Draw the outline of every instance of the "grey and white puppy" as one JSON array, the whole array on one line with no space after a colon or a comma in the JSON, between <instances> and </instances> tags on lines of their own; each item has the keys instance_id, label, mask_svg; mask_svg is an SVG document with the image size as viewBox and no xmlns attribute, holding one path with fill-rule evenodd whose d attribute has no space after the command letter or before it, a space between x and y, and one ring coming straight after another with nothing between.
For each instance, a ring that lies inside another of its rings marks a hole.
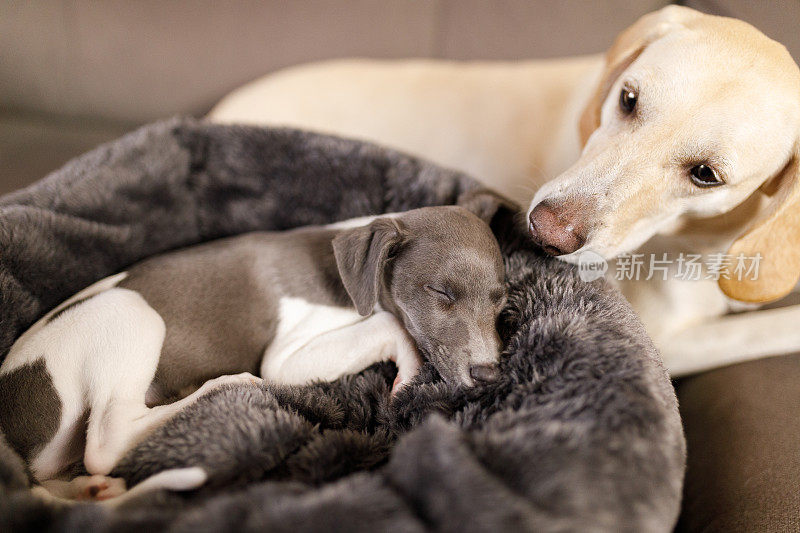
<instances>
[{"instance_id":1,"label":"grey and white puppy","mask_svg":"<svg viewBox=\"0 0 800 533\"><path fill-rule=\"evenodd\" d=\"M153 257L89 287L47 314L16 341L0 370L0 425L9 441L28 462L37 481L55 480L69 465L82 458L91 478L74 483L72 493L88 490L84 496L109 499L125 489L105 477L125 453L147 433L209 391L223 384L257 380L252 374L283 384L301 384L316 380L333 380L382 360L395 360L399 371L394 387L402 386L416 374L420 363L418 347L434 364L446 381L467 385L496 379L500 342L494 323L505 301L504 268L499 246L485 221L461 206L422 208L398 214L283 232L258 232L215 241ZM467 205L488 220L500 204L488 195L473 197ZM35 387L42 400L34 405L19 405L14 400L22 387ZM190 473L177 486L200 485L205 477Z\"/></svg>"}]
</instances>

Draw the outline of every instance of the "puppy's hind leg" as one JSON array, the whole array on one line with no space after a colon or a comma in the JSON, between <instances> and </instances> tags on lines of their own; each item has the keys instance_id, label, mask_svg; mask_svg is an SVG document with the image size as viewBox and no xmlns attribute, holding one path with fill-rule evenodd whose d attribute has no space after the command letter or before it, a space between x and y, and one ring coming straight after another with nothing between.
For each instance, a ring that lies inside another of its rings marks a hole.
<instances>
[{"instance_id":1,"label":"puppy's hind leg","mask_svg":"<svg viewBox=\"0 0 800 533\"><path fill-rule=\"evenodd\" d=\"M87 445L84 461L87 471L93 474L107 475L127 452L149 433L183 410L190 406L203 396L220 387L228 385L259 384L264 380L248 373L222 376L207 382L192 394L171 404L147 408L142 401L126 400L122 397L118 397L108 403L101 415L95 419L90 418L87 436ZM116 493L107 497L116 497Z\"/></svg>"},{"instance_id":2,"label":"puppy's hind leg","mask_svg":"<svg viewBox=\"0 0 800 533\"><path fill-rule=\"evenodd\" d=\"M160 316L138 293L117 287L97 296L83 306L83 323L91 324L93 330L86 335L92 340L84 369L84 377L89 411L84 458L85 467L90 474L106 476L141 435L133 421L148 413L144 398L156 372L165 333L165 324Z\"/></svg>"},{"instance_id":3,"label":"puppy's hind leg","mask_svg":"<svg viewBox=\"0 0 800 533\"><path fill-rule=\"evenodd\" d=\"M125 490L124 480L99 476L82 476L69 481L51 480L39 485L32 487L31 491L34 496L38 497L46 502L69 506L85 500L97 501L104 506L114 508L140 496L159 490L166 490L176 492L188 491L200 488L209 479L206 473L201 467L190 467L167 470L160 472L146 479L129 490ZM105 490L97 490L105 486Z\"/></svg>"},{"instance_id":4,"label":"puppy's hind leg","mask_svg":"<svg viewBox=\"0 0 800 533\"><path fill-rule=\"evenodd\" d=\"M44 497L49 496L59 500L76 501L100 501L120 496L126 492L126 487L123 479L97 475L90 476L79 476L68 481L56 479L43 481L36 489Z\"/></svg>"},{"instance_id":5,"label":"puppy's hind leg","mask_svg":"<svg viewBox=\"0 0 800 533\"><path fill-rule=\"evenodd\" d=\"M226 384L255 383L262 380L249 374L222 377L208 382L190 396L171 404L150 408L146 406L145 398L156 372L166 330L163 320L138 293L124 289L113 289L93 299L97 314L89 321L103 334L91 336L96 340L92 348L92 361L86 365L90 411L87 430L84 463L88 473L106 477L126 453L151 431L213 389Z\"/></svg>"}]
</instances>

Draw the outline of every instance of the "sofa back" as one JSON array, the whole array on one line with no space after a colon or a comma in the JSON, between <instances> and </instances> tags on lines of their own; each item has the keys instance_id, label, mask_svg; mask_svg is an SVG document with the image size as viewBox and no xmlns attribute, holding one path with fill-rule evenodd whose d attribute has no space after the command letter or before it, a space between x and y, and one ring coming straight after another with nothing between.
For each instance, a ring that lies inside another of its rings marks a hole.
<instances>
[{"instance_id":1,"label":"sofa back","mask_svg":"<svg viewBox=\"0 0 800 533\"><path fill-rule=\"evenodd\" d=\"M232 2L213 0L105 0L99 3L87 0L34 1L0 0L0 108L141 123L176 114L202 114L231 89L269 72L293 64L336 57L363 56L384 58L425 57L464 59L513 59L562 56L605 51L617 33L644 14L668 4L666 0L425 0L239 0ZM754 2L750 0L696 0L682 3L706 11L744 18L788 46L797 58L800 54L800 2Z\"/></svg>"}]
</instances>

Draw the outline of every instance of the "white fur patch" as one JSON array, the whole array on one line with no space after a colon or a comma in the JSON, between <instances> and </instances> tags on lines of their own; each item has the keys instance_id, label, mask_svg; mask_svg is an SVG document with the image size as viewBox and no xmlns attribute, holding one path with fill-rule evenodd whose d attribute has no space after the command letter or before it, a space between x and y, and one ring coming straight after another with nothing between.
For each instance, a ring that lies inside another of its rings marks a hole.
<instances>
[{"instance_id":1,"label":"white fur patch","mask_svg":"<svg viewBox=\"0 0 800 533\"><path fill-rule=\"evenodd\" d=\"M68 299L49 312L35 323L19 337L10 350L8 355L0 368L0 375L8 373L20 367L34 362L45 354L41 352L31 349L30 342L48 323L52 317L75 302L80 300L89 298L115 287L128 276L128 272L122 272L103 279L89 286Z\"/></svg>"},{"instance_id":2,"label":"white fur patch","mask_svg":"<svg viewBox=\"0 0 800 533\"><path fill-rule=\"evenodd\" d=\"M394 218L398 217L403 213L388 213L384 214L358 217L326 225L325 227L329 229L349 229L366 226L376 219L379 218Z\"/></svg>"},{"instance_id":3,"label":"white fur patch","mask_svg":"<svg viewBox=\"0 0 800 533\"><path fill-rule=\"evenodd\" d=\"M325 333L357 323L364 319L355 309L317 304L295 297L284 297L279 300L278 309L279 322L275 337L265 352L261 368L261 376L265 378L276 375L292 354L299 350L313 339ZM309 369L309 380L314 379L313 369Z\"/></svg>"}]
</instances>

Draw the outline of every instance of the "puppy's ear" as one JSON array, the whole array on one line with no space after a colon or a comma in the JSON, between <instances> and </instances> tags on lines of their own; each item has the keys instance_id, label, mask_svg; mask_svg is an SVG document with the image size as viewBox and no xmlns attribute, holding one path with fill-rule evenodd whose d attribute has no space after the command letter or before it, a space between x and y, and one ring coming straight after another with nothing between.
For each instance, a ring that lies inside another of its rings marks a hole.
<instances>
[{"instance_id":1,"label":"puppy's ear","mask_svg":"<svg viewBox=\"0 0 800 533\"><path fill-rule=\"evenodd\" d=\"M728 252L734 266L738 257L753 258L760 254L757 274L742 276L733 272L718 281L721 290L728 296L739 301L759 303L778 299L790 293L800 277L800 145L792 159L780 173L762 186L760 192L769 197L769 203L744 233L732 245Z\"/></svg>"},{"instance_id":2,"label":"puppy's ear","mask_svg":"<svg viewBox=\"0 0 800 533\"><path fill-rule=\"evenodd\" d=\"M333 239L333 248L338 270L346 290L361 315L366 316L372 312L378 300L381 283L386 266L391 256L403 240L403 232L399 222L390 218L379 218L366 226L343 231Z\"/></svg>"},{"instance_id":3,"label":"puppy's ear","mask_svg":"<svg viewBox=\"0 0 800 533\"><path fill-rule=\"evenodd\" d=\"M457 200L457 205L462 207L468 210L483 220L489 226L500 210L507 210L513 212L517 212L521 208L512 201L493 191L483 188L479 188L462 193Z\"/></svg>"},{"instance_id":4,"label":"puppy's ear","mask_svg":"<svg viewBox=\"0 0 800 533\"><path fill-rule=\"evenodd\" d=\"M639 56L648 45L693 19L702 16L700 12L681 6L672 5L645 15L617 36L613 44L606 54L605 66L596 89L592 95L579 120L580 144L585 145L592 133L600 126L602 106L609 94L612 87L620 76Z\"/></svg>"}]
</instances>

